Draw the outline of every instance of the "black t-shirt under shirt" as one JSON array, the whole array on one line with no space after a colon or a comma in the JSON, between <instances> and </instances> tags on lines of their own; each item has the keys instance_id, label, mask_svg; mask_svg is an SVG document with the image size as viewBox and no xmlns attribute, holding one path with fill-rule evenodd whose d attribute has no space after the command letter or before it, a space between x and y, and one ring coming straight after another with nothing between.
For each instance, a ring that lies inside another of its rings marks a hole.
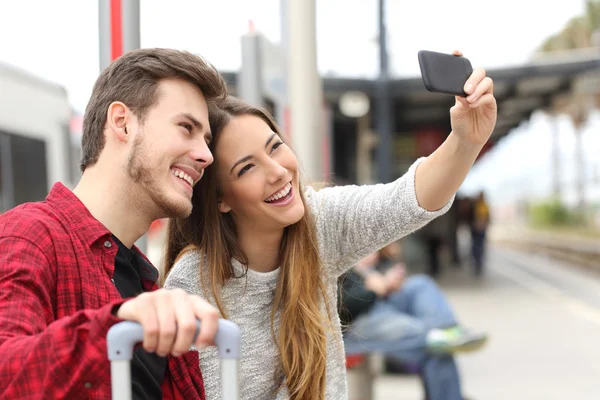
<instances>
[{"instance_id":1,"label":"black t-shirt under shirt","mask_svg":"<svg viewBox=\"0 0 600 400\"><path fill-rule=\"evenodd\" d=\"M132 391L133 399L145 400L150 399L162 399L162 393L161 386L163 382L167 366L167 358L159 356L153 353L148 353L142 348L137 348L134 353L131 365ZM112 238L118 244L118 252L115 261L114 282L118 291L123 298L127 298L134 297L144 292L141 280L140 268L144 264L151 268L143 257L136 252L128 248L123 244L113 234Z\"/></svg>"}]
</instances>

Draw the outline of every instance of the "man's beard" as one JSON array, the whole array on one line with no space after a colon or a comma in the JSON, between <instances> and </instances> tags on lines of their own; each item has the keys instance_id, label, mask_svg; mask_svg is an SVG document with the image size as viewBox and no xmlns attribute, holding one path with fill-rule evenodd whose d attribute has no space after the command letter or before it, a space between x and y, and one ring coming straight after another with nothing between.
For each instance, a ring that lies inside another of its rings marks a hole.
<instances>
[{"instance_id":1,"label":"man's beard","mask_svg":"<svg viewBox=\"0 0 600 400\"><path fill-rule=\"evenodd\" d=\"M162 187L156 177L161 175L161 171L157 170L159 167L151 165L151 160L156 160L160 159L155 152L151 150L144 139L144 134L140 130L134 141L126 166L126 172L132 180L134 184L129 190L138 191L143 188L147 193L142 195L148 195L150 199L139 199L139 204L132 206L141 207L149 207L148 212L156 213L160 214L156 218L174 217L181 218L188 216L191 210L189 202L187 205L184 201L175 201L168 196L167 190L170 185L167 181L164 188ZM138 194L132 194L134 198Z\"/></svg>"}]
</instances>

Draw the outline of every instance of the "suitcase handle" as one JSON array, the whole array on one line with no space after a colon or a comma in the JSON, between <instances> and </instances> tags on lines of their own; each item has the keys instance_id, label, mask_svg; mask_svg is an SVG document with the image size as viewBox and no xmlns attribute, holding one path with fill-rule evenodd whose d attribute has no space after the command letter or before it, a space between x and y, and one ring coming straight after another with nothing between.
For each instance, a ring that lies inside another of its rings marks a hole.
<instances>
[{"instance_id":1,"label":"suitcase handle","mask_svg":"<svg viewBox=\"0 0 600 400\"><path fill-rule=\"evenodd\" d=\"M130 400L132 396L130 362L133 356L133 350L136 344L143 341L143 328L138 322L125 321L112 325L107 334L107 344L108 356L111 366L111 390L113 400ZM218 349L221 365L222 396L223 400L239 400L239 393L238 363L240 358L241 334L239 327L232 322L224 319L219 319L217 332L214 340ZM197 320L196 338L200 331L201 322Z\"/></svg>"},{"instance_id":2,"label":"suitcase handle","mask_svg":"<svg viewBox=\"0 0 600 400\"><path fill-rule=\"evenodd\" d=\"M143 340L144 334L142 327L139 323L131 321L123 321L112 326L108 331L107 338L108 357L110 361L121 360L132 360L134 346ZM228 320L223 319L219 319L217 333L215 337L215 341L221 359L239 359L241 342L241 335L239 327L234 323ZM197 327L195 337L199 334L201 327L201 322L197 320Z\"/></svg>"}]
</instances>

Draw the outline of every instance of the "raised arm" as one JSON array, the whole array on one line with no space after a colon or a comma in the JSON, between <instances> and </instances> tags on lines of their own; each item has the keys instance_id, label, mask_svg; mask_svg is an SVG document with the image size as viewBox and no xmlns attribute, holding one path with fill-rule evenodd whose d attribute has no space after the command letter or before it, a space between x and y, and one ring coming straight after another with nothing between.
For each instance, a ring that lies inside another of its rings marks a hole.
<instances>
[{"instance_id":1,"label":"raised arm","mask_svg":"<svg viewBox=\"0 0 600 400\"><path fill-rule=\"evenodd\" d=\"M456 104L450 109L452 131L444 143L422 163L416 171L415 184L416 195L419 205L428 210L436 210L444 206L455 193L463 182L485 143L491 135L496 123L497 113L496 101L493 95L493 82L482 68L476 68L465 84L465 91L469 96L465 98L456 97ZM461 55L456 51L454 55Z\"/></svg>"}]
</instances>

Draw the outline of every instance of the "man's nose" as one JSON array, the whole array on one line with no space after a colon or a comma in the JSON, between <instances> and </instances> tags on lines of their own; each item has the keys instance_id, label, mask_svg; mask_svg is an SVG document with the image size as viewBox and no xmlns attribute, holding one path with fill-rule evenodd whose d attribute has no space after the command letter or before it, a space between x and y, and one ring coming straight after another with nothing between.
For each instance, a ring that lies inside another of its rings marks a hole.
<instances>
[{"instance_id":1,"label":"man's nose","mask_svg":"<svg viewBox=\"0 0 600 400\"><path fill-rule=\"evenodd\" d=\"M189 156L194 159L197 163L199 163L201 168L203 169L209 166L214 160L214 158L206 142L202 141L201 143L194 147Z\"/></svg>"}]
</instances>

